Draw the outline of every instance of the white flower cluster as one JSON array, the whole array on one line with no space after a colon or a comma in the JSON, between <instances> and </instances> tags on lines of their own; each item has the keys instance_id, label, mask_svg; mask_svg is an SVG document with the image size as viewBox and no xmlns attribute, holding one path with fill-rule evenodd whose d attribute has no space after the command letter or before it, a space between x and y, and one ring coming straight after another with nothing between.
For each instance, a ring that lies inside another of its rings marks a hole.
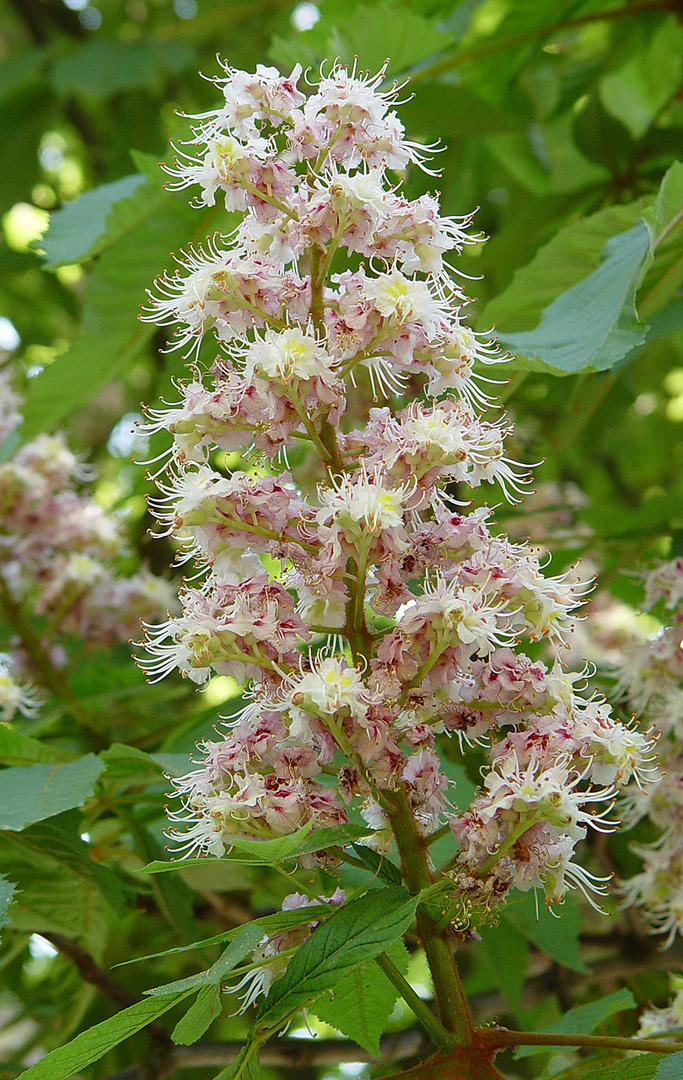
<instances>
[{"instance_id":1,"label":"white flower cluster","mask_svg":"<svg viewBox=\"0 0 683 1080\"><path fill-rule=\"evenodd\" d=\"M63 436L42 434L23 444L0 464L0 584L11 605L19 605L25 613L48 618L50 634L42 644L52 663L61 668L67 656L60 642L65 636L81 638L90 645L103 646L126 640L139 629L140 617L157 617L178 604L171 583L143 569L128 577L118 571L115 563L125 549L120 521L105 512L82 487L92 474L70 450ZM34 715L42 698L31 686L30 680L41 680L28 655L10 639L11 652L0 654L0 718L10 720L18 711L26 716ZM0 440L13 434L21 421L19 395L12 390L10 370L0 370Z\"/></svg>"},{"instance_id":2,"label":"white flower cluster","mask_svg":"<svg viewBox=\"0 0 683 1080\"><path fill-rule=\"evenodd\" d=\"M586 590L570 578L545 575L540 552L492 533L487 510L456 513L447 487L497 484L512 501L528 488L528 473L505 455L510 423L486 419L482 369L503 359L487 335L477 336L465 323L466 299L446 260L480 238L468 234L469 219L442 218L435 196L406 199L395 172L425 165L428 150L409 141L394 110L398 91L384 89L384 71L371 78L339 65L302 89L298 67L287 77L268 67L251 74L227 68L215 83L224 101L202 116L171 171L173 189L199 188L198 203L211 206L218 198L242 216L233 233L187 250L151 294L144 318L176 329L176 343L195 359L177 406L149 412L149 431L167 430L171 438L168 466L151 505L165 534L175 537L199 572L181 592L182 613L148 629L146 668L153 679L175 669L200 684L216 673L249 680L247 704L223 738L203 744L204 764L177 784L183 805L172 813L179 847L220 854L237 835L265 838L345 822L349 803L358 804L380 850L392 843L391 799L406 797L418 833L426 836L447 821L459 848L454 878L473 896L504 898L511 887L542 889L548 902L561 901L568 887L603 888L573 858L589 826L604 830L616 790L648 768L649 739L616 721L603 700L582 693L582 677L527 658L523 643L545 639L560 647ZM482 787L467 813L457 814L450 803L437 745L451 734L464 754L476 743L489 752ZM242 451L242 472L224 473L215 466L215 450ZM198 360L200 341L210 333L221 353L208 372ZM420 400L397 404L408 385L421 387Z\"/></svg>"},{"instance_id":3,"label":"white flower cluster","mask_svg":"<svg viewBox=\"0 0 683 1080\"><path fill-rule=\"evenodd\" d=\"M659 838L652 844L633 844L632 848L643 860L643 869L621 885L625 901L638 906L654 933L666 934L664 947L670 946L677 934L683 933L683 753L680 746L683 733L683 559L677 558L657 565L645 577L645 607L664 611L666 623L656 635L644 641L634 641L628 646L618 672L618 690L629 706L651 722L661 734L658 747L659 779L642 790L635 786L626 794L625 815L630 826L647 817L660 832Z\"/></svg>"}]
</instances>

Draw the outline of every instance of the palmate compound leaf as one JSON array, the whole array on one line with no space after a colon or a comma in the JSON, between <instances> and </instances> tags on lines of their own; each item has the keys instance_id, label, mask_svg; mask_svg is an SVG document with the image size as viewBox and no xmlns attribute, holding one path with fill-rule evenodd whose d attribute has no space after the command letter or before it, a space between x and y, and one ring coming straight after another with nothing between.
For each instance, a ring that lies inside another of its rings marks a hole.
<instances>
[{"instance_id":1,"label":"palmate compound leaf","mask_svg":"<svg viewBox=\"0 0 683 1080\"><path fill-rule=\"evenodd\" d=\"M379 1039L394 1008L399 993L374 961L369 960L358 965L354 971L317 1000L311 1009L313 1014L359 1044L376 1056L380 1054ZM404 976L408 969L409 953L402 941L397 941L385 952Z\"/></svg>"},{"instance_id":2,"label":"palmate compound leaf","mask_svg":"<svg viewBox=\"0 0 683 1080\"><path fill-rule=\"evenodd\" d=\"M302 1008L319 998L325 991L337 986L361 964L370 961L400 939L413 920L419 899L411 896L402 888L388 887L375 889L341 907L315 931L292 957L284 975L273 983L257 1014L254 1035L258 1037L273 1031Z\"/></svg>"},{"instance_id":3,"label":"palmate compound leaf","mask_svg":"<svg viewBox=\"0 0 683 1080\"><path fill-rule=\"evenodd\" d=\"M66 1045L53 1050L22 1074L22 1080L65 1080L89 1065L99 1060L113 1048L166 1012L188 995L181 994L173 997L157 998L146 998L82 1033Z\"/></svg>"},{"instance_id":4,"label":"palmate compound leaf","mask_svg":"<svg viewBox=\"0 0 683 1080\"><path fill-rule=\"evenodd\" d=\"M543 1029L546 1033L579 1034L591 1034L602 1022L618 1012L636 1007L636 1003L632 993L627 989L622 989L601 999L578 1006L569 1010L556 1022ZM548 1051L548 1046L521 1046L514 1057L521 1058Z\"/></svg>"},{"instance_id":5,"label":"palmate compound leaf","mask_svg":"<svg viewBox=\"0 0 683 1080\"><path fill-rule=\"evenodd\" d=\"M40 821L81 805L92 795L95 783L105 764L93 753L62 764L39 763L28 767L8 768L0 771L0 829L17 831L32 823Z\"/></svg>"}]
</instances>

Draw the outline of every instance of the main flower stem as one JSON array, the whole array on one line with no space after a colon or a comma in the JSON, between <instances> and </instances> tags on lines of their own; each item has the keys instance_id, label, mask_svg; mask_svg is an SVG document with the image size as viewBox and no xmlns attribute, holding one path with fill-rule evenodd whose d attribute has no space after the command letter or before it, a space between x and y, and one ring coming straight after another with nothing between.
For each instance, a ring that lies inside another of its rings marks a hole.
<instances>
[{"instance_id":1,"label":"main flower stem","mask_svg":"<svg viewBox=\"0 0 683 1080\"><path fill-rule=\"evenodd\" d=\"M446 929L440 932L436 922L422 909L418 908L417 927L426 955L433 981L439 1015L442 1024L452 1034L453 1046L467 1046L473 1043L474 1032L471 1018ZM386 793L384 803L397 841L404 879L411 892L421 891L433 884L433 876L430 870L426 847L420 834L411 808L404 791L400 788Z\"/></svg>"}]
</instances>

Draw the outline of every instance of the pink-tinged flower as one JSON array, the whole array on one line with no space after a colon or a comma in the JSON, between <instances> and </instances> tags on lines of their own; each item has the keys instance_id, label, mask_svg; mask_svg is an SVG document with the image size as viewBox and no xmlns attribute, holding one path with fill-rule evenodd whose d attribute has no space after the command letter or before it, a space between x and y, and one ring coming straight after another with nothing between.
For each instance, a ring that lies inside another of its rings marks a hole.
<instances>
[{"instance_id":1,"label":"pink-tinged flower","mask_svg":"<svg viewBox=\"0 0 683 1080\"><path fill-rule=\"evenodd\" d=\"M237 248L227 250L219 247L220 237L215 236L196 248L190 247L176 258L179 268L172 275L164 274L156 280L157 295L149 292L149 304L142 309L141 319L162 326L177 325L173 347L197 350L205 333L212 329L218 340L229 340L243 335L254 327L283 326L287 315L306 319L308 315L307 285L293 271L283 272L279 262L268 254Z\"/></svg>"},{"instance_id":2,"label":"pink-tinged flower","mask_svg":"<svg viewBox=\"0 0 683 1080\"><path fill-rule=\"evenodd\" d=\"M291 117L292 112L305 103L305 95L296 87L302 72L301 65L296 65L288 77L283 77L278 69L258 64L254 74L232 68L229 63L218 60L225 73L225 77L214 77L210 81L222 91L225 101L221 108L200 114L182 114L204 122L195 133L195 142L200 142L211 132L217 133L233 129L240 138L248 139L264 122L276 128Z\"/></svg>"},{"instance_id":3,"label":"pink-tinged flower","mask_svg":"<svg viewBox=\"0 0 683 1080\"><path fill-rule=\"evenodd\" d=\"M345 554L353 555L362 550L365 561L378 562L388 554L399 554L407 548L407 534L404 524L404 517L410 509L418 509L420 497L415 498L415 484L409 481L395 485L380 464L368 472L364 464L355 474L334 479L331 485L318 485L319 508L314 515L320 537L324 543L341 546Z\"/></svg>"},{"instance_id":4,"label":"pink-tinged flower","mask_svg":"<svg viewBox=\"0 0 683 1080\"><path fill-rule=\"evenodd\" d=\"M308 629L295 612L293 598L279 583L268 581L264 571L243 579L210 578L203 589L188 588L181 595L183 613L159 625L146 624L147 636L144 646L152 659L139 661L139 665L157 682L175 668L198 684L208 680L212 671L221 675L230 675L241 683L247 671L253 676L263 670L277 672L279 663L291 664L296 656L296 647L310 635Z\"/></svg>"},{"instance_id":5,"label":"pink-tinged flower","mask_svg":"<svg viewBox=\"0 0 683 1080\"><path fill-rule=\"evenodd\" d=\"M149 500L149 507L164 529L159 535L175 535L186 548L182 561L192 557L211 566L218 572L237 570L242 554L248 550L274 554L285 548L288 543L300 543L299 519L304 510L304 504L287 473L276 477L237 473L227 478L207 466L200 466L171 474L171 484L157 483L163 497Z\"/></svg>"},{"instance_id":6,"label":"pink-tinged flower","mask_svg":"<svg viewBox=\"0 0 683 1080\"><path fill-rule=\"evenodd\" d=\"M442 772L439 758L433 749L424 748L409 757L400 777L405 783L408 798L417 822L423 834L428 835L436 829L442 820L442 815L447 807L446 794L448 779Z\"/></svg>"},{"instance_id":7,"label":"pink-tinged flower","mask_svg":"<svg viewBox=\"0 0 683 1080\"><path fill-rule=\"evenodd\" d=\"M9 654L0 653L0 720L7 722L12 720L17 712L26 717L33 717L39 712L44 700L39 691L27 681L22 679Z\"/></svg>"},{"instance_id":8,"label":"pink-tinged flower","mask_svg":"<svg viewBox=\"0 0 683 1080\"><path fill-rule=\"evenodd\" d=\"M398 628L405 637L415 640L424 640L435 653L451 646L464 646L463 655L487 655L495 649L515 642L515 634L510 628L510 617L505 600L496 597L494 592L478 586L462 586L456 581L447 581L439 572L424 582L422 594L407 604L397 619Z\"/></svg>"}]
</instances>

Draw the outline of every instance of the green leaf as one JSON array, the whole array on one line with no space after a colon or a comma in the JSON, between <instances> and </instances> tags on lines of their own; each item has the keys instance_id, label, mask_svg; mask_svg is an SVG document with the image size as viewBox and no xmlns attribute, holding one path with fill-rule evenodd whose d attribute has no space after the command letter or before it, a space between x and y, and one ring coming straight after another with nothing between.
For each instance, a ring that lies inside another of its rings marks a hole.
<instances>
[{"instance_id":1,"label":"green leaf","mask_svg":"<svg viewBox=\"0 0 683 1080\"><path fill-rule=\"evenodd\" d=\"M676 17L672 15L662 20L634 26L631 43L632 55L622 66L607 73L599 83L599 97L606 110L626 127L634 139L639 139L645 134L660 110L678 90L681 82L681 55L683 51L683 31Z\"/></svg>"},{"instance_id":2,"label":"green leaf","mask_svg":"<svg viewBox=\"0 0 683 1080\"><path fill-rule=\"evenodd\" d=\"M683 1050L672 1054L668 1054L660 1059L657 1069L654 1075L654 1080L683 1080Z\"/></svg>"},{"instance_id":3,"label":"green leaf","mask_svg":"<svg viewBox=\"0 0 683 1080\"><path fill-rule=\"evenodd\" d=\"M7 915L7 910L11 902L16 888L15 884L8 880L2 875L0 875L0 928L4 926L10 921Z\"/></svg>"},{"instance_id":4,"label":"green leaf","mask_svg":"<svg viewBox=\"0 0 683 1080\"><path fill-rule=\"evenodd\" d=\"M219 985L202 987L187 1013L179 1020L174 1029L171 1036L174 1043L184 1045L189 1045L197 1041L207 1031L211 1024L221 1013L222 1009Z\"/></svg>"},{"instance_id":5,"label":"green leaf","mask_svg":"<svg viewBox=\"0 0 683 1080\"><path fill-rule=\"evenodd\" d=\"M18 930L41 933L55 932L83 941L89 953L98 960L102 958L112 914L101 888L91 877L51 857L49 852L31 849L24 843L25 833L5 831L0 834L0 871L17 884L17 892L9 913L12 927Z\"/></svg>"},{"instance_id":6,"label":"green leaf","mask_svg":"<svg viewBox=\"0 0 683 1080\"><path fill-rule=\"evenodd\" d=\"M377 888L345 905L317 928L291 959L284 975L272 985L266 1000L262 1003L256 1018L257 1031L277 1027L287 1018L350 975L359 963L373 959L401 937L414 918L418 900L399 887Z\"/></svg>"},{"instance_id":7,"label":"green leaf","mask_svg":"<svg viewBox=\"0 0 683 1080\"><path fill-rule=\"evenodd\" d=\"M515 1008L519 1005L521 994L526 978L528 954L528 942L524 934L509 923L502 922L497 926L487 927L481 930L483 956L494 978L510 1005Z\"/></svg>"},{"instance_id":8,"label":"green leaf","mask_svg":"<svg viewBox=\"0 0 683 1080\"><path fill-rule=\"evenodd\" d=\"M28 824L40 821L81 805L92 795L95 783L105 765L93 753L64 764L53 764L41 763L28 767L7 768L0 773L0 829L21 830Z\"/></svg>"},{"instance_id":9,"label":"green leaf","mask_svg":"<svg viewBox=\"0 0 683 1080\"><path fill-rule=\"evenodd\" d=\"M144 40L124 43L115 39L92 42L65 56L55 63L52 70L52 84L56 93L62 97L77 93L100 97L107 97L118 92L150 86L166 80L170 74L179 74L196 63L194 50L188 43L181 41Z\"/></svg>"},{"instance_id":10,"label":"green leaf","mask_svg":"<svg viewBox=\"0 0 683 1080\"><path fill-rule=\"evenodd\" d=\"M373 849L363 844L353 844L353 849L356 855L372 874L395 886L401 886L403 882L401 871L387 856L381 855Z\"/></svg>"},{"instance_id":11,"label":"green leaf","mask_svg":"<svg viewBox=\"0 0 683 1080\"><path fill-rule=\"evenodd\" d=\"M38 869L44 866L45 860L58 864L73 878L79 878L94 886L118 915L127 911L122 883L116 873L109 867L93 860L90 856L90 846L80 838L78 830L78 819L76 815L65 814L58 818L37 823L8 838L27 860Z\"/></svg>"},{"instance_id":12,"label":"green leaf","mask_svg":"<svg viewBox=\"0 0 683 1080\"><path fill-rule=\"evenodd\" d=\"M579 915L578 910L571 896L566 896L559 910L559 917L550 913L541 901L537 911L534 895L528 892L521 902L510 903L501 919L501 923L508 922L545 954L571 970L587 975L590 969L581 961L578 953L579 935Z\"/></svg>"},{"instance_id":13,"label":"green leaf","mask_svg":"<svg viewBox=\"0 0 683 1080\"><path fill-rule=\"evenodd\" d=\"M347 844L369 834L369 830L352 824L344 824L312 832L312 820L296 832L280 838L261 841L255 841L239 838L231 838L230 843L233 849L220 858L207 857L166 862L156 861L144 867L142 872L153 874L190 869L196 866L202 867L223 862L233 862L249 865L274 865L288 859L335 846Z\"/></svg>"},{"instance_id":14,"label":"green leaf","mask_svg":"<svg viewBox=\"0 0 683 1080\"><path fill-rule=\"evenodd\" d=\"M0 762L5 765L23 766L38 763L50 763L55 761L55 757L50 748L36 739L13 730L9 725L2 723L0 727Z\"/></svg>"},{"instance_id":15,"label":"green leaf","mask_svg":"<svg viewBox=\"0 0 683 1080\"><path fill-rule=\"evenodd\" d=\"M379 1039L394 1008L399 993L375 962L369 961L359 965L353 973L334 986L328 993L319 997L311 1011L322 1021L329 1024L376 1056L380 1054ZM410 956L402 941L397 941L386 952L403 976L407 973Z\"/></svg>"},{"instance_id":16,"label":"green leaf","mask_svg":"<svg viewBox=\"0 0 683 1080\"><path fill-rule=\"evenodd\" d=\"M519 185L536 197L580 191L603 183L610 177L606 169L590 160L579 151L573 137L571 114L566 114L540 125L531 123L523 132L515 130L487 136L486 146L501 168L505 169Z\"/></svg>"},{"instance_id":17,"label":"green leaf","mask_svg":"<svg viewBox=\"0 0 683 1080\"><path fill-rule=\"evenodd\" d=\"M676 301L683 279L683 163L677 161L669 169L664 177L653 206L644 212L643 217L650 231L655 252L654 262L646 275L638 295L638 308L643 317L649 319Z\"/></svg>"},{"instance_id":18,"label":"green leaf","mask_svg":"<svg viewBox=\"0 0 683 1080\"><path fill-rule=\"evenodd\" d=\"M434 82L418 82L414 94L401 111L402 121L409 130L448 138L465 136L480 137L490 134L520 128L524 119L518 114L508 112L496 105L491 104L476 94L476 88L461 84Z\"/></svg>"},{"instance_id":19,"label":"green leaf","mask_svg":"<svg viewBox=\"0 0 683 1080\"><path fill-rule=\"evenodd\" d=\"M22 1074L23 1080L65 1080L89 1065L99 1060L113 1048L166 1012L187 995L180 995L172 999L145 999L80 1034L68 1044L50 1052Z\"/></svg>"},{"instance_id":20,"label":"green leaf","mask_svg":"<svg viewBox=\"0 0 683 1080\"><path fill-rule=\"evenodd\" d=\"M134 174L100 186L83 194L77 199L51 214L48 230L38 243L44 252L46 267L51 268L65 264L78 262L95 255L99 249L98 240L107 235L107 218L113 206L119 201L132 197L139 186L145 183L145 176Z\"/></svg>"},{"instance_id":21,"label":"green leaf","mask_svg":"<svg viewBox=\"0 0 683 1080\"><path fill-rule=\"evenodd\" d=\"M589 275L597 268L606 243L612 237L632 228L648 204L648 200L640 200L624 206L609 207L559 230L550 242L540 248L529 263L516 271L508 288L487 305L482 315L482 325L496 324L499 333L530 329L536 325L542 313L558 296Z\"/></svg>"},{"instance_id":22,"label":"green leaf","mask_svg":"<svg viewBox=\"0 0 683 1080\"><path fill-rule=\"evenodd\" d=\"M261 1074L259 1056L259 1047L257 1043L249 1041L244 1044L237 1058L218 1074L215 1080L260 1080Z\"/></svg>"},{"instance_id":23,"label":"green leaf","mask_svg":"<svg viewBox=\"0 0 683 1080\"><path fill-rule=\"evenodd\" d=\"M449 43L451 38L439 28L436 20L431 20L413 11L405 4L386 0L370 5L360 5L327 0L321 10L321 18L304 39L299 33L295 38L283 39L275 35L269 54L275 61L288 67L298 61L317 65L326 57L331 60L339 57L345 63L353 64L356 58L360 66L374 72L380 69L386 58L390 57L389 76L400 73L426 59Z\"/></svg>"},{"instance_id":24,"label":"green leaf","mask_svg":"<svg viewBox=\"0 0 683 1080\"><path fill-rule=\"evenodd\" d=\"M311 921L310 909L297 909L290 911L278 912L252 920L244 926L236 927L232 929L202 940L128 960L116 966L124 966L128 964L138 963L161 957L226 943L242 936L249 927L251 937L251 928L259 927L261 936L286 930L303 922ZM149 993L158 993L166 990L166 986L162 986L146 992ZM326 909L321 907L322 915L316 915L317 919L326 917ZM188 983L188 986L202 985L204 981ZM247 955L249 948L242 954ZM195 975L189 979L197 979Z\"/></svg>"},{"instance_id":25,"label":"green leaf","mask_svg":"<svg viewBox=\"0 0 683 1080\"><path fill-rule=\"evenodd\" d=\"M651 1053L641 1053L634 1059L618 1061L604 1067L582 1074L581 1080L652 1080L657 1074L658 1066L665 1061L668 1056Z\"/></svg>"},{"instance_id":26,"label":"green leaf","mask_svg":"<svg viewBox=\"0 0 683 1080\"><path fill-rule=\"evenodd\" d=\"M556 1022L543 1029L543 1033L582 1034L592 1034L602 1022L618 1012L636 1007L635 999L629 989L622 989L603 998L570 1009ZM515 1057L519 1058L545 1052L552 1048L545 1046L521 1046L516 1052Z\"/></svg>"},{"instance_id":27,"label":"green leaf","mask_svg":"<svg viewBox=\"0 0 683 1080\"><path fill-rule=\"evenodd\" d=\"M596 93L592 93L575 116L573 123L573 135L576 145L589 161L608 170L614 177L626 168L635 151L635 145L626 127L605 110Z\"/></svg>"},{"instance_id":28,"label":"green leaf","mask_svg":"<svg viewBox=\"0 0 683 1080\"><path fill-rule=\"evenodd\" d=\"M501 336L502 343L508 348L557 373L607 370L645 339L646 327L639 323L635 305L635 294L652 256L650 235L644 223L638 221L633 228L608 240L603 251L602 261L593 273L556 298L542 313L539 326L533 331Z\"/></svg>"},{"instance_id":29,"label":"green leaf","mask_svg":"<svg viewBox=\"0 0 683 1080\"><path fill-rule=\"evenodd\" d=\"M255 949L264 936L264 931L255 921L240 927L231 943L215 963L207 970L147 991L147 994L157 996L173 994L201 986L217 986L227 974ZM293 921L295 926L313 920L308 908L305 913L297 912L300 917ZM214 944L215 939L211 939L203 945Z\"/></svg>"},{"instance_id":30,"label":"green leaf","mask_svg":"<svg viewBox=\"0 0 683 1080\"><path fill-rule=\"evenodd\" d=\"M212 222L220 220L227 228L231 218L219 207L201 214L164 189L160 173L155 183L140 184L131 198L121 200L113 207L107 220L108 233L116 236L116 241L101 254L88 281L83 312L84 334L34 378L28 384L24 408L23 438L29 439L53 426L77 408L83 406L110 380L124 371L148 345L155 331L154 325L139 322L139 310L154 279L172 262L169 252L206 237Z\"/></svg>"}]
</instances>

